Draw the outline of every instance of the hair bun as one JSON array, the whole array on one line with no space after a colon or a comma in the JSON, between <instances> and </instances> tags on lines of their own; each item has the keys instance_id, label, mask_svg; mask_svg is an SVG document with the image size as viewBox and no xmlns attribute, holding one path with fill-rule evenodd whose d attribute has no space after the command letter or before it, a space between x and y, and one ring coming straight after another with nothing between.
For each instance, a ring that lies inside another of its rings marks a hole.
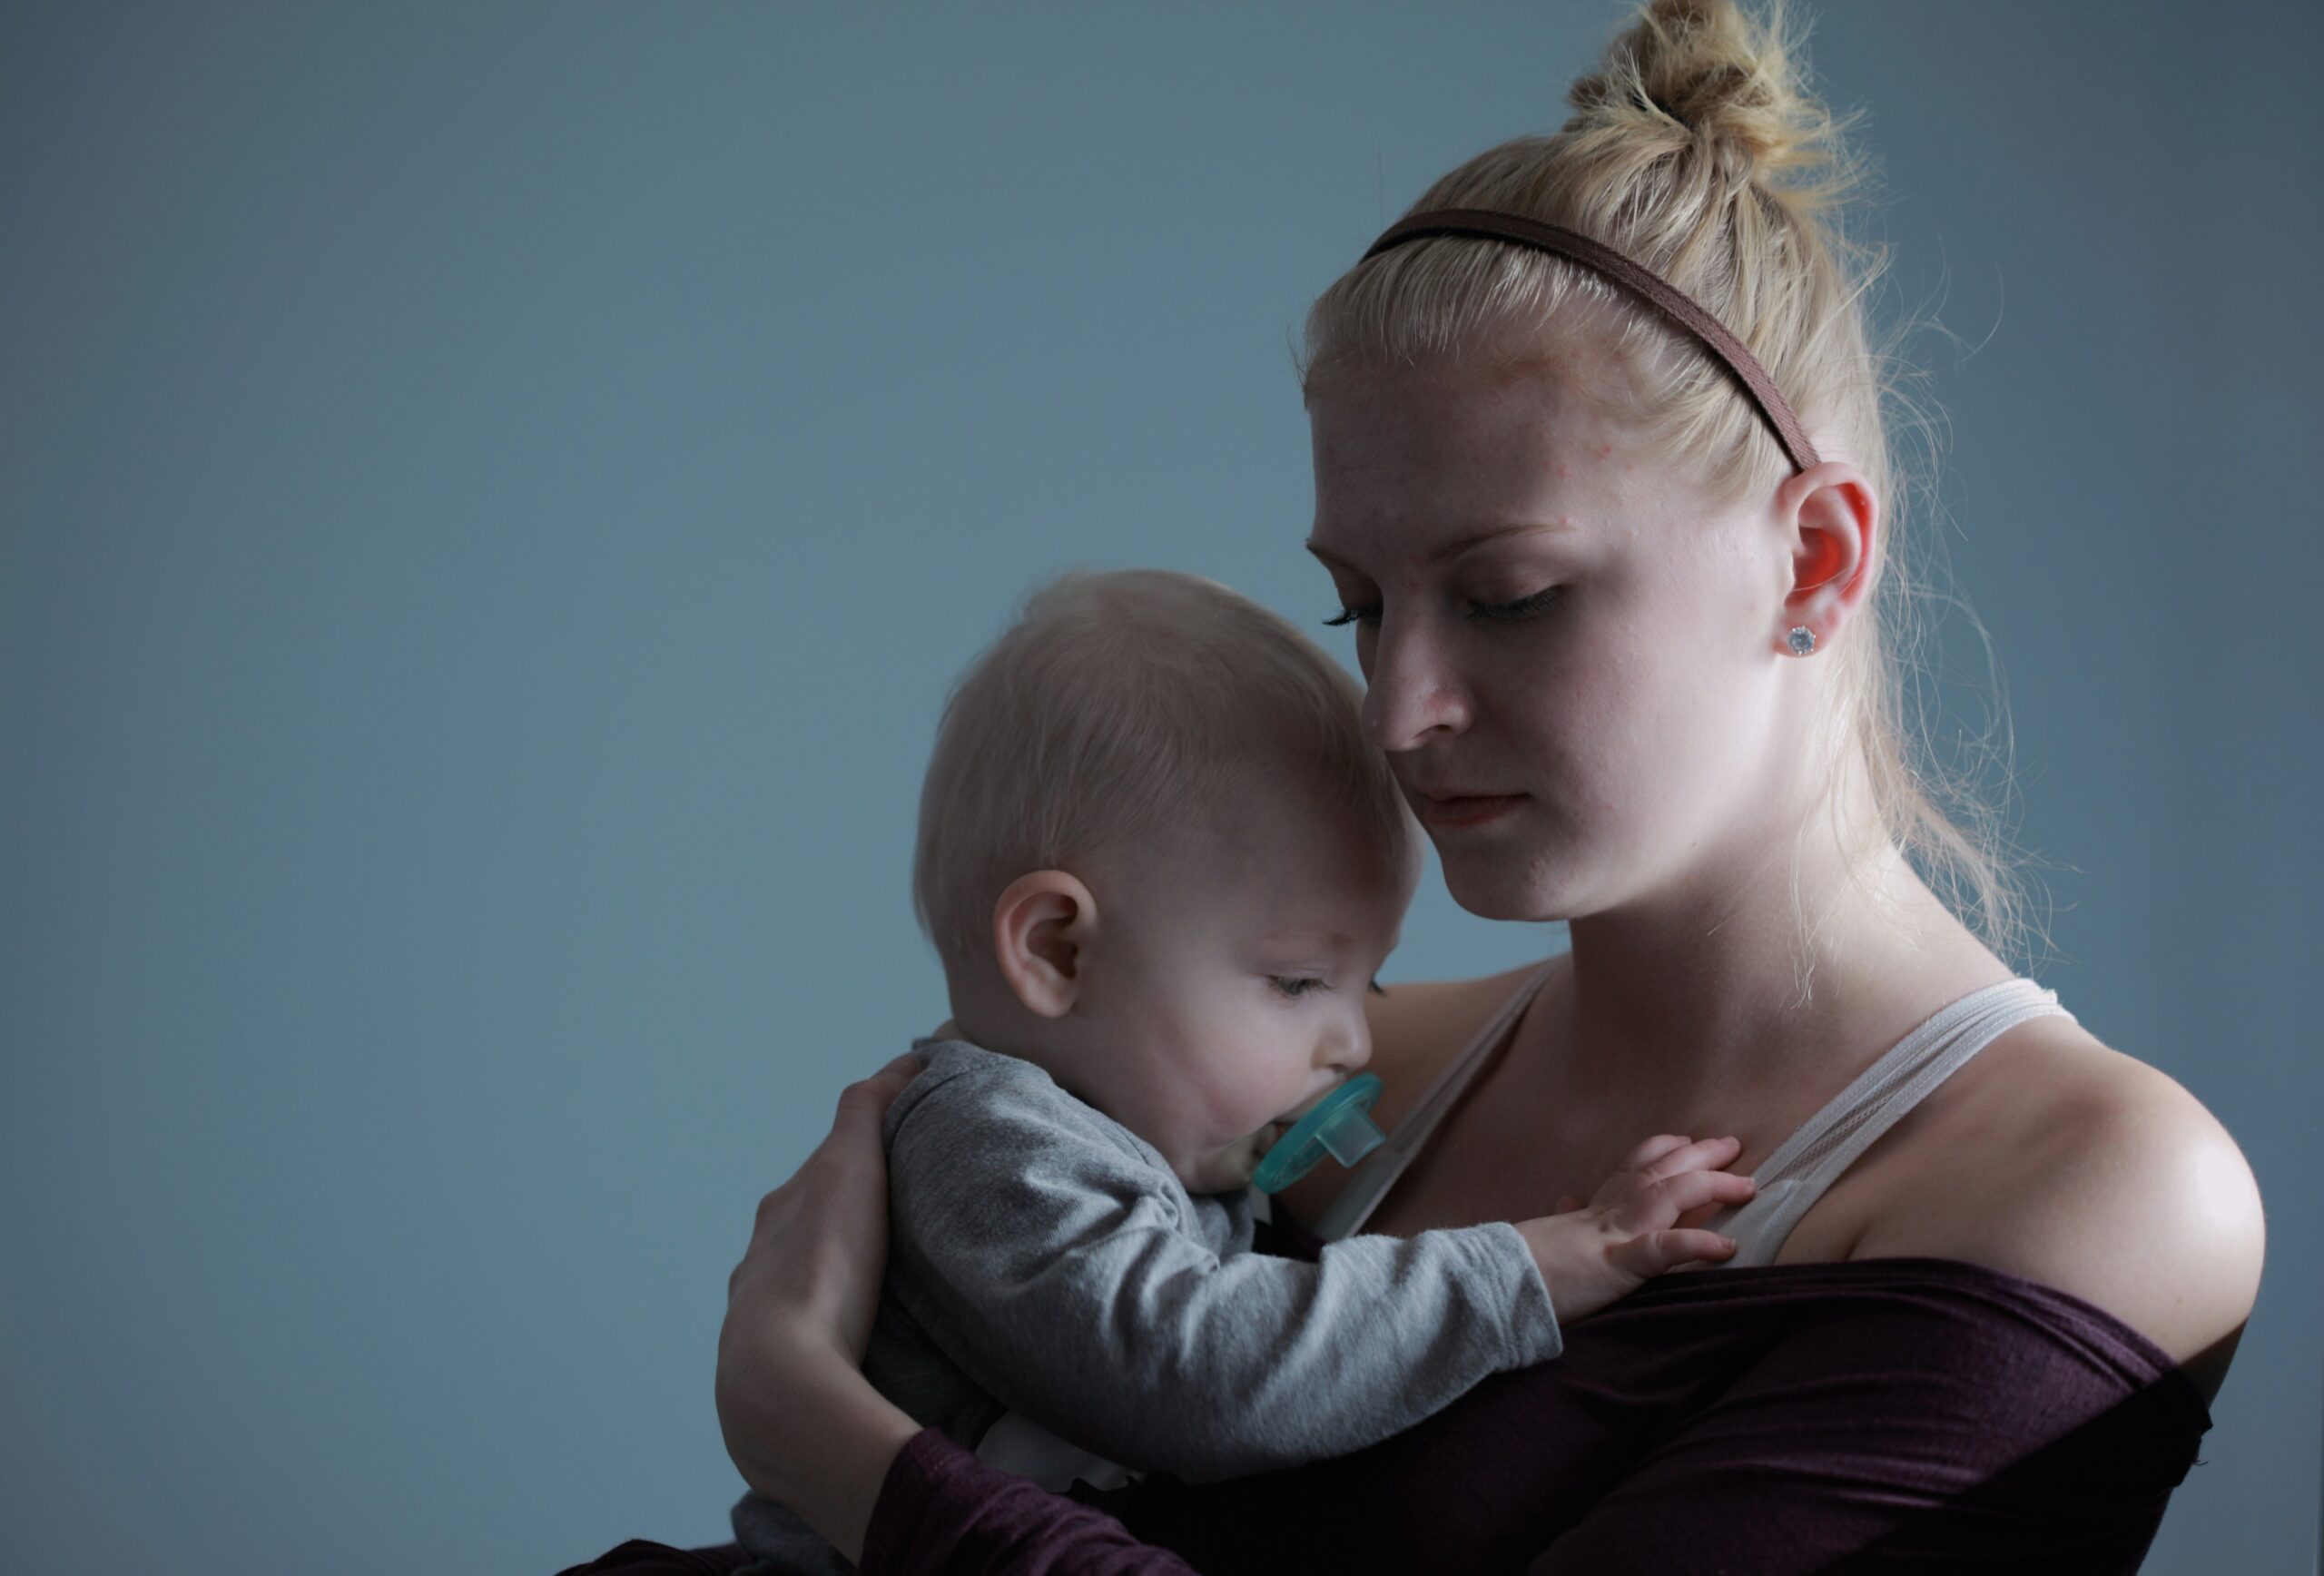
<instances>
[{"instance_id":1,"label":"hair bun","mask_svg":"<svg viewBox=\"0 0 2324 1576\"><path fill-rule=\"evenodd\" d=\"M1712 150L1738 180L1779 186L1797 172L1821 170L1846 162L1839 151L1840 126L1818 100L1802 88L1781 1L1771 5L1766 22L1756 21L1734 0L1652 0L1610 45L1600 70L1577 79L1568 95L1578 113L1566 126L1567 133L1640 135L1662 141L1676 153L1686 144Z\"/></svg>"}]
</instances>

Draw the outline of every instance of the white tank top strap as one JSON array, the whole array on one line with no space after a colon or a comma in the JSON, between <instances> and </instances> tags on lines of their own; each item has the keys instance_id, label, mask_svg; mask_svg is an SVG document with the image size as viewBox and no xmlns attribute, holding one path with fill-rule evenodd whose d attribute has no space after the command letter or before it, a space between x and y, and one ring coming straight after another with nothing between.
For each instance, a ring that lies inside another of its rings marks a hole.
<instances>
[{"instance_id":1,"label":"white tank top strap","mask_svg":"<svg viewBox=\"0 0 2324 1576\"><path fill-rule=\"evenodd\" d=\"M1359 1164L1350 1180L1315 1225L1315 1235L1324 1241L1335 1241L1360 1231L1393 1185L1474 1079L1490 1064L1520 1018L1537 995L1554 967L1554 960L1531 971L1486 1022L1468 1046L1444 1066L1379 1148Z\"/></svg>"},{"instance_id":2,"label":"white tank top strap","mask_svg":"<svg viewBox=\"0 0 2324 1576\"><path fill-rule=\"evenodd\" d=\"M1945 1007L1914 1029L1774 1150L1752 1175L1758 1190L1747 1205L1719 1211L1704 1225L1736 1240L1738 1251L1717 1268L1772 1264L1796 1223L1852 1163L1931 1091L2001 1034L2033 1018L2073 1015L2058 1004L2056 993L2022 976L1979 990Z\"/></svg>"},{"instance_id":3,"label":"white tank top strap","mask_svg":"<svg viewBox=\"0 0 2324 1576\"><path fill-rule=\"evenodd\" d=\"M2031 1019L2053 1015L2073 1020L2053 991L2021 976L1975 991L1949 1004L1915 1027L1788 1138L1752 1175L1759 1188L1749 1204L1717 1213L1706 1225L1737 1240L1738 1253L1718 1268L1772 1264L1796 1223L1848 1167L1944 1080L2003 1033ZM1359 1232L1461 1097L1492 1060L1548 978L1555 960L1531 972L1462 1051L1444 1066L1381 1148L1362 1164L1315 1227L1317 1237L1332 1242Z\"/></svg>"}]
</instances>

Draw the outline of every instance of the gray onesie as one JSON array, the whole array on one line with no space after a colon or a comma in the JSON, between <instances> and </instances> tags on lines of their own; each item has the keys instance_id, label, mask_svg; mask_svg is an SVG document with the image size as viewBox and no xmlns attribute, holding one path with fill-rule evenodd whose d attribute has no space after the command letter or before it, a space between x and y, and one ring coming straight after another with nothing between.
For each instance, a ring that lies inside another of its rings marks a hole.
<instances>
[{"instance_id":1,"label":"gray onesie","mask_svg":"<svg viewBox=\"0 0 2324 1576\"><path fill-rule=\"evenodd\" d=\"M884 1126L891 1179L891 1245L882 1295L863 1368L868 1380L907 1413L972 1450L1001 1414L1014 1410L1069 1443L1128 1467L1200 1482L1346 1453L1396 1433L1442 1408L1491 1374L1552 1359L1562 1348L1548 1292L1521 1236L1507 1223L1336 1241L1315 1263L1255 1253L1248 1194L1191 1196L1152 1145L1059 1087L1040 1067L960 1040L920 1040L913 1049L929 1065L889 1108ZM848 1564L783 1505L752 1494L733 1512L737 1541L777 1572L846 1571Z\"/></svg>"}]
</instances>

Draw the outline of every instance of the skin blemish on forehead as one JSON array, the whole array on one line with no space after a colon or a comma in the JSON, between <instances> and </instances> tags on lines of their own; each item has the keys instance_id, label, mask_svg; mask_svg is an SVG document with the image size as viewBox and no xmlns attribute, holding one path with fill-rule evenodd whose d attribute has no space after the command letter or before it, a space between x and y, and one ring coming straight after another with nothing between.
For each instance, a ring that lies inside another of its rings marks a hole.
<instances>
[{"instance_id":1,"label":"skin blemish on forehead","mask_svg":"<svg viewBox=\"0 0 2324 1576\"><path fill-rule=\"evenodd\" d=\"M1561 380L1578 374L1581 370L1579 358L1561 349L1553 348L1531 353L1494 355L1487 361L1484 380L1487 387L1500 391L1542 377Z\"/></svg>"},{"instance_id":2,"label":"skin blemish on forehead","mask_svg":"<svg viewBox=\"0 0 2324 1576\"><path fill-rule=\"evenodd\" d=\"M1564 539L1612 547L1643 520L1678 507L1649 438L1609 399L1624 386L1620 366L1561 342L1553 360L1569 364L1564 376L1545 375L1541 353L1512 358L1531 371L1521 376L1502 358L1341 368L1309 389L1315 442L1315 515L1309 551L1335 568L1366 576L1420 572L1512 527L1536 533L1544 546Z\"/></svg>"}]
</instances>

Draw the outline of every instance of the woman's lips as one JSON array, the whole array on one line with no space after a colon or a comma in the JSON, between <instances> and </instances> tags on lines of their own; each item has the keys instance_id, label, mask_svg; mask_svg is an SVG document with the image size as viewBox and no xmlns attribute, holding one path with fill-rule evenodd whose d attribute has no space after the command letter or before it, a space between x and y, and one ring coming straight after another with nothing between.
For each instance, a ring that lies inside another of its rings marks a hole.
<instances>
[{"instance_id":1,"label":"woman's lips","mask_svg":"<svg viewBox=\"0 0 2324 1576\"><path fill-rule=\"evenodd\" d=\"M1523 801L1526 795L1472 795L1443 796L1422 794L1417 809L1421 820L1429 826L1465 828L1485 824L1512 813Z\"/></svg>"}]
</instances>

